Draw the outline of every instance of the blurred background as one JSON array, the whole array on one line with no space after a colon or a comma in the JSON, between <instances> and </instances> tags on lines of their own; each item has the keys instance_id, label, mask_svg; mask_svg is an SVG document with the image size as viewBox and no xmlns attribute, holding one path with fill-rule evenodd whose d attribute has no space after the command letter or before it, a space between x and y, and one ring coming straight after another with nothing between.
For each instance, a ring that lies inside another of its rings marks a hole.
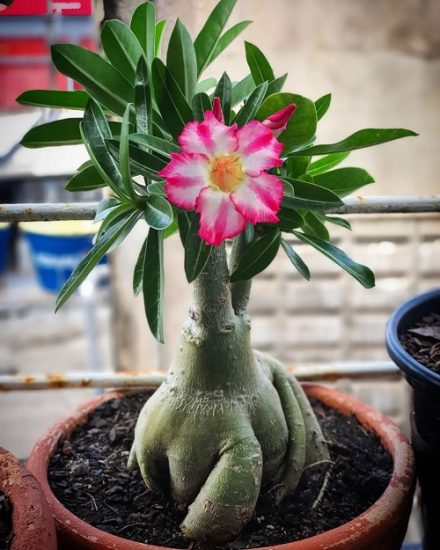
<instances>
[{"instance_id":1,"label":"blurred background","mask_svg":"<svg viewBox=\"0 0 440 550\"><path fill-rule=\"evenodd\" d=\"M436 0L239 0L229 24L248 19L255 21L205 75L219 77L225 68L235 81L247 74L243 39L256 43L269 58L277 76L289 72L285 89L315 99L329 92L333 94L331 109L319 127L318 143L337 141L364 127L404 127L417 131L421 136L350 154L343 164L366 167L377 181L361 193L379 195L439 194L440 143L440 2ZM134 299L131 290L132 270L147 229L141 223L127 241L58 314L54 315L55 289L79 252L71 250L58 260L52 243L46 251L36 248L43 237L71 233L82 251L84 230L75 226L42 228L16 225L0 227L1 266L0 301L0 374L102 370L165 370L170 363L191 296L184 277L182 248L177 237L166 240L166 345L158 345L148 333L141 298ZM353 233L334 227L334 242L376 272L377 286L366 291L328 260L298 243L298 251L312 270L312 282L302 281L282 255L255 281L250 309L255 347L269 352L289 365L319 362L388 360L384 344L384 326L391 311L410 295L438 285L440 270L440 216L424 215L352 216ZM74 89L76 84L56 72L50 63L49 48L51 43L68 42L99 50L98 28L105 16L127 18L139 1L99 2L88 0L18 0L0 14L0 203L90 201L99 200L100 192L68 194L63 186L87 156L82 146L35 150L23 149L18 142L34 124L78 114L20 107L14 99L28 88ZM93 393L89 390L65 390L61 391L0 393L0 442L20 457L25 457L38 436L56 419ZM338 381L339 386L369 401L404 425L407 414L408 395L405 386L397 382L354 381ZM173 20L179 16L195 35L215 4L215 0L157 0L158 15Z\"/></svg>"}]
</instances>

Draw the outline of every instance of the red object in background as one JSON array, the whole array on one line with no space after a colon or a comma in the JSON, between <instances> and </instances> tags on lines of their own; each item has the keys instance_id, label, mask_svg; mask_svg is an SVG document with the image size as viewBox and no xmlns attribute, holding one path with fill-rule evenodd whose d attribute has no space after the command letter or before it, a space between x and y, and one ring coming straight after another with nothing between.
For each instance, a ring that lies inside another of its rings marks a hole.
<instances>
[{"instance_id":1,"label":"red object in background","mask_svg":"<svg viewBox=\"0 0 440 550\"><path fill-rule=\"evenodd\" d=\"M52 13L59 14L67 16L86 16L92 14L92 0L52 0Z\"/></svg>"},{"instance_id":2,"label":"red object in background","mask_svg":"<svg viewBox=\"0 0 440 550\"><path fill-rule=\"evenodd\" d=\"M11 6L5 8L4 10L0 11L0 16L17 15L46 15L48 12L48 0L15 0Z\"/></svg>"}]
</instances>

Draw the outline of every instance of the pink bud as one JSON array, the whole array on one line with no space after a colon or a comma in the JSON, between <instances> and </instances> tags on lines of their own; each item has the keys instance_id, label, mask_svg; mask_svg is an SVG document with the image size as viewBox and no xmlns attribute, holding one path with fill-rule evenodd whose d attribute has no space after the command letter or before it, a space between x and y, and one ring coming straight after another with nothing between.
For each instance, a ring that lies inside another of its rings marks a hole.
<instances>
[{"instance_id":1,"label":"pink bud","mask_svg":"<svg viewBox=\"0 0 440 550\"><path fill-rule=\"evenodd\" d=\"M223 124L224 124L224 116L222 108L221 101L219 97L214 97L213 101L212 110L213 113L217 120Z\"/></svg>"},{"instance_id":2,"label":"pink bud","mask_svg":"<svg viewBox=\"0 0 440 550\"><path fill-rule=\"evenodd\" d=\"M286 128L288 123L296 109L296 105L292 103L283 109L273 114L263 121L263 124L269 128L272 132L275 137L279 136Z\"/></svg>"}]
</instances>

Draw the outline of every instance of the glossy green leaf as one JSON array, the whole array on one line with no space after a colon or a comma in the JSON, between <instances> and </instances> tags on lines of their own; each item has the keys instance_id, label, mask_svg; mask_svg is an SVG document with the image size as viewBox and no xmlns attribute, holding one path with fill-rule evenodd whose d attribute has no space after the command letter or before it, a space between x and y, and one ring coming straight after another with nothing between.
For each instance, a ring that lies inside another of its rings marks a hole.
<instances>
[{"instance_id":1,"label":"glossy green leaf","mask_svg":"<svg viewBox=\"0 0 440 550\"><path fill-rule=\"evenodd\" d=\"M336 194L341 197L347 196L365 185L373 183L374 179L372 177L366 170L359 168L346 167L334 170L315 176L314 180L317 185L324 187L332 191Z\"/></svg>"},{"instance_id":2,"label":"glossy green leaf","mask_svg":"<svg viewBox=\"0 0 440 550\"><path fill-rule=\"evenodd\" d=\"M265 82L261 84L253 91L240 110L237 115L234 122L240 127L248 123L249 121L254 119L264 99L269 84Z\"/></svg>"},{"instance_id":3,"label":"glossy green leaf","mask_svg":"<svg viewBox=\"0 0 440 550\"><path fill-rule=\"evenodd\" d=\"M136 129L137 132L143 134L151 134L153 121L152 114L152 102L151 89L149 80L148 69L144 58L142 56L139 60L136 70L135 79L135 107Z\"/></svg>"},{"instance_id":4,"label":"glossy green leaf","mask_svg":"<svg viewBox=\"0 0 440 550\"><path fill-rule=\"evenodd\" d=\"M131 174L129 160L129 124L131 104L128 104L123 118L121 130L119 150L119 166L123 184L126 195L134 200L135 195L131 179Z\"/></svg>"},{"instance_id":5,"label":"glossy green leaf","mask_svg":"<svg viewBox=\"0 0 440 550\"><path fill-rule=\"evenodd\" d=\"M53 146L57 146L81 144L82 142L79 126L82 118L67 118L65 119L57 120L40 125L30 129L21 140L22 145L29 148L35 148Z\"/></svg>"},{"instance_id":6,"label":"glossy green leaf","mask_svg":"<svg viewBox=\"0 0 440 550\"><path fill-rule=\"evenodd\" d=\"M290 158L286 160L283 166L283 174L291 178L296 179L306 174L310 161L310 157L303 156L301 157L296 157Z\"/></svg>"},{"instance_id":7,"label":"glossy green leaf","mask_svg":"<svg viewBox=\"0 0 440 550\"><path fill-rule=\"evenodd\" d=\"M152 2L146 2L137 7L133 14L130 25L131 30L136 37L143 50L145 53L148 65L151 66L152 61L155 56L156 50L157 27L156 26L156 15L155 4Z\"/></svg>"},{"instance_id":8,"label":"glossy green leaf","mask_svg":"<svg viewBox=\"0 0 440 550\"><path fill-rule=\"evenodd\" d=\"M107 182L111 189L118 195L124 195L124 187L121 175L117 161L111 155L107 147L107 140L112 137L110 127L103 112L98 103L93 100L90 100L84 114L80 127L82 134L84 143L88 151L90 156L101 175Z\"/></svg>"},{"instance_id":9,"label":"glossy green leaf","mask_svg":"<svg viewBox=\"0 0 440 550\"><path fill-rule=\"evenodd\" d=\"M276 79L273 71L266 57L258 47L251 43L245 42L246 59L254 81L257 86L265 82L271 82Z\"/></svg>"},{"instance_id":10,"label":"glossy green leaf","mask_svg":"<svg viewBox=\"0 0 440 550\"><path fill-rule=\"evenodd\" d=\"M201 74L209 64L218 44L225 26L236 3L236 0L220 0L215 7L209 16L194 42L197 60L198 74Z\"/></svg>"},{"instance_id":11,"label":"glossy green leaf","mask_svg":"<svg viewBox=\"0 0 440 550\"><path fill-rule=\"evenodd\" d=\"M344 204L336 194L329 190L312 183L290 178L283 178L283 180L290 184L294 190L294 196L285 195L282 205L292 209L303 209L320 211L339 207Z\"/></svg>"},{"instance_id":12,"label":"glossy green leaf","mask_svg":"<svg viewBox=\"0 0 440 550\"><path fill-rule=\"evenodd\" d=\"M196 89L196 93L207 92L210 90L215 88L217 84L217 80L214 78L207 78L197 83Z\"/></svg>"},{"instance_id":13,"label":"glossy green leaf","mask_svg":"<svg viewBox=\"0 0 440 550\"><path fill-rule=\"evenodd\" d=\"M250 279L267 268L276 256L281 242L281 233L278 230L269 232L251 243L240 258L237 266L230 278L231 282L246 280Z\"/></svg>"},{"instance_id":14,"label":"glossy green leaf","mask_svg":"<svg viewBox=\"0 0 440 550\"><path fill-rule=\"evenodd\" d=\"M59 293L56 303L56 311L58 311L77 289L91 271L116 243L120 244L137 222L139 213L135 212L128 217L120 221L109 229L105 234L92 248L79 264L67 281Z\"/></svg>"},{"instance_id":15,"label":"glossy green leaf","mask_svg":"<svg viewBox=\"0 0 440 550\"><path fill-rule=\"evenodd\" d=\"M173 215L174 215L172 223L164 230L163 231L163 236L164 240L176 233L178 230L178 226L177 211L173 211Z\"/></svg>"},{"instance_id":16,"label":"glossy green leaf","mask_svg":"<svg viewBox=\"0 0 440 550\"><path fill-rule=\"evenodd\" d=\"M176 139L181 133L185 124L191 121L193 116L192 111L183 94L178 85L161 60L155 57L152 66L152 76L155 96L159 109L161 115L166 124L168 132Z\"/></svg>"},{"instance_id":17,"label":"glossy green leaf","mask_svg":"<svg viewBox=\"0 0 440 550\"><path fill-rule=\"evenodd\" d=\"M148 195L152 194L159 195L163 197L166 197L165 188L165 186L164 182L154 182L149 184L147 188L148 192Z\"/></svg>"},{"instance_id":18,"label":"glossy green leaf","mask_svg":"<svg viewBox=\"0 0 440 550\"><path fill-rule=\"evenodd\" d=\"M248 98L251 93L255 90L255 84L251 75L250 74L237 83L234 84L232 90L232 101L231 107L233 108Z\"/></svg>"},{"instance_id":19,"label":"glossy green leaf","mask_svg":"<svg viewBox=\"0 0 440 550\"><path fill-rule=\"evenodd\" d=\"M329 144L317 145L299 152L294 152L290 155L323 155L359 149L377 145L402 138L419 135L412 131L404 129L363 129L351 135L347 138L337 143Z\"/></svg>"},{"instance_id":20,"label":"glossy green leaf","mask_svg":"<svg viewBox=\"0 0 440 550\"><path fill-rule=\"evenodd\" d=\"M318 99L315 103L315 105L318 121L321 120L328 110L330 106L332 97L331 93L325 95Z\"/></svg>"},{"instance_id":21,"label":"glossy green leaf","mask_svg":"<svg viewBox=\"0 0 440 550\"><path fill-rule=\"evenodd\" d=\"M153 228L159 230L167 228L173 222L173 211L171 206L167 199L157 194L151 194L147 200L144 212L144 217L148 225Z\"/></svg>"},{"instance_id":22,"label":"glossy green leaf","mask_svg":"<svg viewBox=\"0 0 440 550\"><path fill-rule=\"evenodd\" d=\"M231 107L231 103L232 85L229 77L225 71L220 79L214 92L213 97L219 97L221 101L222 108L226 125L229 125L230 121Z\"/></svg>"},{"instance_id":23,"label":"glossy green leaf","mask_svg":"<svg viewBox=\"0 0 440 550\"><path fill-rule=\"evenodd\" d=\"M252 21L243 21L236 24L229 29L221 36L216 45L209 59L209 63L212 63L232 42L236 37L244 31L251 22Z\"/></svg>"},{"instance_id":24,"label":"glossy green leaf","mask_svg":"<svg viewBox=\"0 0 440 550\"><path fill-rule=\"evenodd\" d=\"M143 50L136 36L127 25L118 20L105 21L101 31L101 41L103 49L108 60L130 84L134 84L136 69L140 58L143 57Z\"/></svg>"},{"instance_id":25,"label":"glossy green leaf","mask_svg":"<svg viewBox=\"0 0 440 550\"><path fill-rule=\"evenodd\" d=\"M269 83L268 89L266 93L266 97L267 97L275 93L280 93L286 81L288 75L287 73L273 80Z\"/></svg>"},{"instance_id":26,"label":"glossy green leaf","mask_svg":"<svg viewBox=\"0 0 440 550\"><path fill-rule=\"evenodd\" d=\"M40 107L63 108L75 110L84 110L86 106L89 96L87 92L83 91L69 91L47 90L31 90L23 93L15 100L22 105Z\"/></svg>"},{"instance_id":27,"label":"glossy green leaf","mask_svg":"<svg viewBox=\"0 0 440 550\"><path fill-rule=\"evenodd\" d=\"M121 204L119 200L110 196L109 198L105 198L100 201L97 207L95 215L93 222L95 224L101 221L112 211Z\"/></svg>"},{"instance_id":28,"label":"glossy green leaf","mask_svg":"<svg viewBox=\"0 0 440 550\"><path fill-rule=\"evenodd\" d=\"M119 203L115 206L109 208L96 216L95 219L96 222L102 220L99 230L95 238L95 244L98 244L100 241L112 227L128 217L133 211L133 204L126 202L122 202L124 203Z\"/></svg>"},{"instance_id":29,"label":"glossy green leaf","mask_svg":"<svg viewBox=\"0 0 440 550\"><path fill-rule=\"evenodd\" d=\"M136 262L133 274L133 292L136 297L142 291L143 285L143 271L145 260L146 248L147 242L146 238L142 246Z\"/></svg>"},{"instance_id":30,"label":"glossy green leaf","mask_svg":"<svg viewBox=\"0 0 440 550\"><path fill-rule=\"evenodd\" d=\"M330 154L319 159L311 163L306 173L312 176L316 176L326 172L337 166L350 155L350 152L342 152L340 153L336 153ZM297 158L304 158L302 157L292 157L290 160Z\"/></svg>"},{"instance_id":31,"label":"glossy green leaf","mask_svg":"<svg viewBox=\"0 0 440 550\"><path fill-rule=\"evenodd\" d=\"M141 134L132 134L130 137L130 141L147 148L157 152L167 157L170 157L171 153L180 151L180 147L173 143L163 139L154 136Z\"/></svg>"},{"instance_id":32,"label":"glossy green leaf","mask_svg":"<svg viewBox=\"0 0 440 550\"><path fill-rule=\"evenodd\" d=\"M147 239L143 269L143 292L145 312L151 332L158 341L163 343L164 336L163 329L163 312L164 290L163 240L163 236L161 231L150 228Z\"/></svg>"},{"instance_id":33,"label":"glossy green leaf","mask_svg":"<svg viewBox=\"0 0 440 550\"><path fill-rule=\"evenodd\" d=\"M68 44L52 45L52 59L57 69L62 73L80 83L89 93L92 97L113 112L122 116L124 114L127 103L133 102L134 96L134 86L129 84L125 78L109 63L97 54L79 46Z\"/></svg>"},{"instance_id":34,"label":"glossy green leaf","mask_svg":"<svg viewBox=\"0 0 440 550\"><path fill-rule=\"evenodd\" d=\"M244 233L245 241L248 244L250 244L254 238L255 234L255 230L253 225L249 222L247 222Z\"/></svg>"},{"instance_id":35,"label":"glossy green leaf","mask_svg":"<svg viewBox=\"0 0 440 550\"><path fill-rule=\"evenodd\" d=\"M204 112L212 108L210 99L206 93L201 92L196 94L193 98L192 103L192 110L194 119L200 122L204 120Z\"/></svg>"},{"instance_id":36,"label":"glossy green leaf","mask_svg":"<svg viewBox=\"0 0 440 550\"><path fill-rule=\"evenodd\" d=\"M295 250L291 247L289 243L283 239L281 241L281 245L286 254L293 265L297 270L305 279L309 281L311 277L309 268Z\"/></svg>"},{"instance_id":37,"label":"glossy green leaf","mask_svg":"<svg viewBox=\"0 0 440 550\"><path fill-rule=\"evenodd\" d=\"M158 173L166 164L167 162L151 154L144 151L133 144L129 144L129 155L130 169L132 176L141 175L150 178L160 179ZM107 142L108 149L113 158L118 160L119 156L119 145L117 141L109 140Z\"/></svg>"},{"instance_id":38,"label":"glossy green leaf","mask_svg":"<svg viewBox=\"0 0 440 550\"><path fill-rule=\"evenodd\" d=\"M326 221L335 225L342 227L351 231L352 229L351 225L349 221L343 218L335 216L324 216Z\"/></svg>"},{"instance_id":39,"label":"glossy green leaf","mask_svg":"<svg viewBox=\"0 0 440 550\"><path fill-rule=\"evenodd\" d=\"M190 212L182 210L179 210L178 215L178 221L180 238L184 248L187 237L190 228L194 218L197 215L193 212Z\"/></svg>"},{"instance_id":40,"label":"glossy green leaf","mask_svg":"<svg viewBox=\"0 0 440 550\"><path fill-rule=\"evenodd\" d=\"M340 249L324 240L297 231L293 231L294 235L305 243L310 245L334 262L346 271L362 284L366 288L372 288L375 284L375 280L373 272L367 267L354 261L350 258Z\"/></svg>"},{"instance_id":41,"label":"glossy green leaf","mask_svg":"<svg viewBox=\"0 0 440 550\"><path fill-rule=\"evenodd\" d=\"M188 31L181 21L178 18L171 35L167 51L167 60L166 65L168 70L176 82L186 98L188 102L191 102L197 81L197 61L194 46L190 35Z\"/></svg>"},{"instance_id":42,"label":"glossy green leaf","mask_svg":"<svg viewBox=\"0 0 440 550\"><path fill-rule=\"evenodd\" d=\"M308 212L305 216L305 223L302 227L303 231L308 234L328 241L330 239L330 235L325 225L318 215L313 212Z\"/></svg>"},{"instance_id":43,"label":"glossy green leaf","mask_svg":"<svg viewBox=\"0 0 440 550\"><path fill-rule=\"evenodd\" d=\"M157 58L161 56L161 48L164 34L167 24L167 20L163 20L156 23L156 33L154 49L154 54Z\"/></svg>"},{"instance_id":44,"label":"glossy green leaf","mask_svg":"<svg viewBox=\"0 0 440 550\"><path fill-rule=\"evenodd\" d=\"M184 265L186 277L189 283L193 282L204 268L208 260L212 250L212 247L208 245L198 236L199 224L199 219L197 215L193 215L190 219L192 220L186 234L185 243L185 254ZM179 218L179 230L180 228L181 221ZM184 232L187 229L183 229Z\"/></svg>"},{"instance_id":45,"label":"glossy green leaf","mask_svg":"<svg viewBox=\"0 0 440 550\"><path fill-rule=\"evenodd\" d=\"M302 227L305 221L301 214L296 211L282 206L279 210L277 214L280 221L279 221L277 225L281 231L290 231L293 229Z\"/></svg>"},{"instance_id":46,"label":"glossy green leaf","mask_svg":"<svg viewBox=\"0 0 440 550\"><path fill-rule=\"evenodd\" d=\"M277 139L286 145L282 155L286 155L291 151L309 142L314 137L317 126L317 118L314 102L300 95L282 92L271 95L267 98L259 110L256 118L262 121L269 117L269 116L293 103L298 107L290 120L286 129ZM309 155L308 151L300 153L302 155Z\"/></svg>"},{"instance_id":47,"label":"glossy green leaf","mask_svg":"<svg viewBox=\"0 0 440 550\"><path fill-rule=\"evenodd\" d=\"M65 189L70 192L78 192L94 190L100 188L107 186L107 183L98 171L94 164L90 161L78 169L78 170L70 179L66 184Z\"/></svg>"}]
</instances>

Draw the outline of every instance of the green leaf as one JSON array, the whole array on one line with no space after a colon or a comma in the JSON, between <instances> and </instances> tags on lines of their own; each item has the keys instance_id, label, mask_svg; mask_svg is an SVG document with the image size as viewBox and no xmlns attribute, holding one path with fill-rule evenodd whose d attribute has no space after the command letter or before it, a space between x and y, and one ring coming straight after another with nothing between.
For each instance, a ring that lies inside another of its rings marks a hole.
<instances>
[{"instance_id":1,"label":"green leaf","mask_svg":"<svg viewBox=\"0 0 440 550\"><path fill-rule=\"evenodd\" d=\"M252 21L243 21L236 24L229 29L221 36L216 45L209 59L209 63L212 63L232 42Z\"/></svg>"},{"instance_id":2,"label":"green leaf","mask_svg":"<svg viewBox=\"0 0 440 550\"><path fill-rule=\"evenodd\" d=\"M144 213L144 217L148 225L153 228L159 230L167 228L173 221L173 211L169 201L157 194L152 194L148 197Z\"/></svg>"},{"instance_id":3,"label":"green leaf","mask_svg":"<svg viewBox=\"0 0 440 550\"><path fill-rule=\"evenodd\" d=\"M266 234L252 242L246 249L240 259L236 268L230 278L231 282L246 280L250 279L268 267L275 257L278 251L281 241L281 234L277 229Z\"/></svg>"},{"instance_id":4,"label":"green leaf","mask_svg":"<svg viewBox=\"0 0 440 550\"><path fill-rule=\"evenodd\" d=\"M181 225L181 220L179 217L179 228L183 233L186 232L185 243L185 252L184 267L188 283L193 282L204 268L208 260L212 250L212 246L206 245L204 241L198 236L199 224L199 217L193 214L190 227L186 230L185 228L180 229Z\"/></svg>"},{"instance_id":5,"label":"green leaf","mask_svg":"<svg viewBox=\"0 0 440 550\"><path fill-rule=\"evenodd\" d=\"M285 195L282 205L292 209L299 209L303 208L309 210L326 210L339 207L344 204L336 194L329 190L312 183L306 182L299 180L286 177L282 179L291 185L294 190L294 196Z\"/></svg>"},{"instance_id":6,"label":"green leaf","mask_svg":"<svg viewBox=\"0 0 440 550\"><path fill-rule=\"evenodd\" d=\"M213 97L219 97L221 101L222 108L226 125L229 125L230 121L231 107L231 101L232 87L230 79L225 71L220 79L216 88L214 92Z\"/></svg>"},{"instance_id":7,"label":"green leaf","mask_svg":"<svg viewBox=\"0 0 440 550\"><path fill-rule=\"evenodd\" d=\"M135 195L131 179L131 174L129 162L129 124L131 104L128 104L123 119L121 130L119 153L119 163L120 171L126 195L134 200L135 199Z\"/></svg>"},{"instance_id":8,"label":"green leaf","mask_svg":"<svg viewBox=\"0 0 440 550\"><path fill-rule=\"evenodd\" d=\"M200 122L204 120L204 112L212 108L210 99L206 93L201 92L196 94L193 98L192 105L192 109L193 115L195 120L200 121Z\"/></svg>"},{"instance_id":9,"label":"green leaf","mask_svg":"<svg viewBox=\"0 0 440 550\"><path fill-rule=\"evenodd\" d=\"M288 257L291 262L297 270L305 279L309 281L311 277L310 272L308 267L302 259L297 253L289 244L288 242L283 239L281 241L281 245Z\"/></svg>"},{"instance_id":10,"label":"green leaf","mask_svg":"<svg viewBox=\"0 0 440 550\"><path fill-rule=\"evenodd\" d=\"M79 127L82 118L67 118L46 123L30 129L21 140L22 145L29 148L35 148L53 146L73 145L82 143Z\"/></svg>"},{"instance_id":11,"label":"green leaf","mask_svg":"<svg viewBox=\"0 0 440 550\"><path fill-rule=\"evenodd\" d=\"M254 238L255 233L254 226L249 222L247 222L246 225L244 235L246 244L250 244Z\"/></svg>"},{"instance_id":12,"label":"green leaf","mask_svg":"<svg viewBox=\"0 0 440 550\"><path fill-rule=\"evenodd\" d=\"M150 329L155 338L162 343L164 338L163 329L163 312L164 290L163 240L162 232L151 228L148 234L143 269L143 292L145 312Z\"/></svg>"},{"instance_id":13,"label":"green leaf","mask_svg":"<svg viewBox=\"0 0 440 550\"><path fill-rule=\"evenodd\" d=\"M274 80L275 76L271 67L267 59L258 47L251 43L245 42L246 59L254 81L257 86L265 81L270 82Z\"/></svg>"},{"instance_id":14,"label":"green leaf","mask_svg":"<svg viewBox=\"0 0 440 550\"><path fill-rule=\"evenodd\" d=\"M101 31L101 41L103 49L108 60L130 84L133 84L139 59L143 57L143 50L136 36L127 25L118 20L105 21Z\"/></svg>"},{"instance_id":15,"label":"green leaf","mask_svg":"<svg viewBox=\"0 0 440 550\"><path fill-rule=\"evenodd\" d=\"M363 129L351 135L347 138L337 143L329 144L317 145L299 152L292 152L291 155L322 155L359 149L377 145L402 138L412 136L417 136L418 134L412 131L404 129Z\"/></svg>"},{"instance_id":16,"label":"green leaf","mask_svg":"<svg viewBox=\"0 0 440 550\"><path fill-rule=\"evenodd\" d=\"M244 101L254 90L256 86L253 80L252 75L249 75L243 79L239 82L233 85L232 92L232 96L231 107L233 108Z\"/></svg>"},{"instance_id":17,"label":"green leaf","mask_svg":"<svg viewBox=\"0 0 440 550\"><path fill-rule=\"evenodd\" d=\"M236 0L220 0L215 7L209 16L194 42L197 60L198 74L200 75L209 64L219 42L224 28L235 5Z\"/></svg>"},{"instance_id":18,"label":"green leaf","mask_svg":"<svg viewBox=\"0 0 440 550\"><path fill-rule=\"evenodd\" d=\"M118 164L109 152L107 146L107 140L112 137L111 130L103 112L98 103L91 99L85 111L83 120L80 126L84 143L98 171L108 184L113 191L118 195L124 195L124 186Z\"/></svg>"},{"instance_id":19,"label":"green leaf","mask_svg":"<svg viewBox=\"0 0 440 550\"><path fill-rule=\"evenodd\" d=\"M372 288L375 284L375 280L373 272L367 267L361 264L359 264L350 258L340 249L324 240L300 232L294 231L294 235L303 242L310 245L334 262L346 271L362 284L366 288Z\"/></svg>"},{"instance_id":20,"label":"green leaf","mask_svg":"<svg viewBox=\"0 0 440 550\"><path fill-rule=\"evenodd\" d=\"M150 66L156 53L156 42L158 32L156 25L156 12L154 3L150 2L145 2L136 9L133 14L130 25L131 30L136 37L143 50L145 53L148 65ZM159 36L160 38L163 31L163 21L162 23L162 27L159 31Z\"/></svg>"},{"instance_id":21,"label":"green leaf","mask_svg":"<svg viewBox=\"0 0 440 550\"><path fill-rule=\"evenodd\" d=\"M351 231L352 229L350 222L343 218L335 216L324 216L326 221L335 225L342 227Z\"/></svg>"},{"instance_id":22,"label":"green leaf","mask_svg":"<svg viewBox=\"0 0 440 550\"><path fill-rule=\"evenodd\" d=\"M368 184L374 183L374 180L366 170L359 168L346 167L334 170L318 175L314 177L315 184L330 190L334 192L337 196L343 197L350 194L360 188Z\"/></svg>"},{"instance_id":23,"label":"green leaf","mask_svg":"<svg viewBox=\"0 0 440 550\"><path fill-rule=\"evenodd\" d=\"M136 262L133 274L133 292L136 297L142 291L143 285L143 271L145 260L146 248L147 242L146 238L142 246Z\"/></svg>"},{"instance_id":24,"label":"green leaf","mask_svg":"<svg viewBox=\"0 0 440 550\"><path fill-rule=\"evenodd\" d=\"M207 92L212 89L216 87L218 81L214 78L208 78L198 82L198 83L196 87L196 93Z\"/></svg>"},{"instance_id":25,"label":"green leaf","mask_svg":"<svg viewBox=\"0 0 440 550\"><path fill-rule=\"evenodd\" d=\"M192 99L197 81L197 61L194 46L189 32L178 18L171 35L167 53L167 60L166 65L168 70L175 80L189 103Z\"/></svg>"},{"instance_id":26,"label":"green leaf","mask_svg":"<svg viewBox=\"0 0 440 550\"><path fill-rule=\"evenodd\" d=\"M147 188L148 192L148 195L152 194L159 195L162 197L166 197L165 188L164 182L154 182L150 184L149 184Z\"/></svg>"},{"instance_id":27,"label":"green leaf","mask_svg":"<svg viewBox=\"0 0 440 550\"><path fill-rule=\"evenodd\" d=\"M79 264L62 288L58 296L56 303L56 311L58 311L62 306L78 288L87 276L109 250L117 243L119 244L127 236L138 220L138 213L134 212L128 217L120 221L109 229L105 234L92 248Z\"/></svg>"},{"instance_id":28,"label":"green leaf","mask_svg":"<svg viewBox=\"0 0 440 550\"><path fill-rule=\"evenodd\" d=\"M325 225L317 215L313 212L308 212L305 217L305 223L302 228L303 231L308 234L323 239L327 241L330 239L330 235Z\"/></svg>"},{"instance_id":29,"label":"green leaf","mask_svg":"<svg viewBox=\"0 0 440 550\"><path fill-rule=\"evenodd\" d=\"M98 244L99 242L111 228L122 220L126 219L128 215L133 212L133 205L126 202L122 203L118 203L117 205L99 213L95 218L94 223L96 223L103 220L99 228L98 233L95 238L95 244Z\"/></svg>"},{"instance_id":30,"label":"green leaf","mask_svg":"<svg viewBox=\"0 0 440 550\"><path fill-rule=\"evenodd\" d=\"M180 147L173 143L168 141L151 135L139 134L131 134L130 137L130 141L142 146L146 147L167 157L170 157L171 153L178 152L180 151Z\"/></svg>"},{"instance_id":31,"label":"green leaf","mask_svg":"<svg viewBox=\"0 0 440 550\"><path fill-rule=\"evenodd\" d=\"M281 231L291 231L292 229L302 227L305 221L301 214L296 211L282 206L279 210L277 214L280 220L277 225Z\"/></svg>"},{"instance_id":32,"label":"green leaf","mask_svg":"<svg viewBox=\"0 0 440 550\"><path fill-rule=\"evenodd\" d=\"M165 161L144 151L133 144L129 144L129 154L130 170L133 176L140 175L150 178L160 179L158 172L167 165ZM108 140L107 143L109 151L113 158L118 160L119 152L118 142L113 140Z\"/></svg>"},{"instance_id":33,"label":"green leaf","mask_svg":"<svg viewBox=\"0 0 440 550\"><path fill-rule=\"evenodd\" d=\"M243 106L238 113L236 117L234 122L240 127L246 125L250 120L254 119L257 112L260 108L265 96L268 87L268 83L264 82L257 87L251 94Z\"/></svg>"},{"instance_id":34,"label":"green leaf","mask_svg":"<svg viewBox=\"0 0 440 550\"><path fill-rule=\"evenodd\" d=\"M317 118L314 102L300 95L282 92L271 95L264 102L259 110L256 118L262 121L269 117L269 116L293 103L297 106L296 110L289 122L286 129L277 139L286 145L283 151L283 156L287 155L290 151L307 143L314 137L317 126ZM308 151L297 152L297 155L309 155Z\"/></svg>"},{"instance_id":35,"label":"green leaf","mask_svg":"<svg viewBox=\"0 0 440 550\"><path fill-rule=\"evenodd\" d=\"M311 163L307 171L307 175L316 176L326 172L337 166L344 160L349 156L350 152L342 152L340 153L336 153L330 154ZM298 158L304 158L302 157L293 157L288 161Z\"/></svg>"},{"instance_id":36,"label":"green leaf","mask_svg":"<svg viewBox=\"0 0 440 550\"><path fill-rule=\"evenodd\" d=\"M267 91L266 96L267 97L275 93L281 92L282 89L286 81L288 74L287 76L287 73L277 78L269 83L269 86Z\"/></svg>"},{"instance_id":37,"label":"green leaf","mask_svg":"<svg viewBox=\"0 0 440 550\"><path fill-rule=\"evenodd\" d=\"M93 221L94 224L98 223L98 222L103 220L108 214L121 204L117 199L111 197L109 198L105 198L100 201L96 210L95 217Z\"/></svg>"},{"instance_id":38,"label":"green leaf","mask_svg":"<svg viewBox=\"0 0 440 550\"><path fill-rule=\"evenodd\" d=\"M181 133L185 124L191 121L193 116L192 111L183 94L178 85L161 60L155 57L152 66L152 77L154 85L154 92L161 116L165 122L169 133L176 139Z\"/></svg>"},{"instance_id":39,"label":"green leaf","mask_svg":"<svg viewBox=\"0 0 440 550\"><path fill-rule=\"evenodd\" d=\"M317 116L318 121L321 120L328 110L330 106L332 97L331 93L329 93L319 98L315 103L315 105Z\"/></svg>"},{"instance_id":40,"label":"green leaf","mask_svg":"<svg viewBox=\"0 0 440 550\"><path fill-rule=\"evenodd\" d=\"M302 156L304 157L295 157L287 159L283 165L284 173L289 177L296 179L306 174L310 161L310 157Z\"/></svg>"},{"instance_id":41,"label":"green leaf","mask_svg":"<svg viewBox=\"0 0 440 550\"><path fill-rule=\"evenodd\" d=\"M161 50L162 42L165 30L167 25L167 20L163 20L156 23L156 33L154 49L154 56L156 57L160 57L161 55Z\"/></svg>"},{"instance_id":42,"label":"green leaf","mask_svg":"<svg viewBox=\"0 0 440 550\"><path fill-rule=\"evenodd\" d=\"M190 212L182 210L178 210L178 221L180 238L183 246L185 247L185 243L187 238L188 233L194 218L197 215L193 212Z\"/></svg>"},{"instance_id":43,"label":"green leaf","mask_svg":"<svg viewBox=\"0 0 440 550\"><path fill-rule=\"evenodd\" d=\"M61 73L74 79L86 89L93 98L115 113L123 116L127 103L133 102L134 96L134 88L116 69L97 54L79 46L68 44L52 45L52 58L56 67Z\"/></svg>"},{"instance_id":44,"label":"green leaf","mask_svg":"<svg viewBox=\"0 0 440 550\"><path fill-rule=\"evenodd\" d=\"M143 55L139 60L136 70L135 79L135 104L136 126L136 130L138 133L145 134L151 133L153 121L152 116L152 103L151 90L148 73L148 68Z\"/></svg>"},{"instance_id":45,"label":"green leaf","mask_svg":"<svg viewBox=\"0 0 440 550\"><path fill-rule=\"evenodd\" d=\"M19 104L23 105L41 107L61 108L84 110L86 106L89 96L87 92L83 91L69 91L47 90L31 90L23 93L16 100Z\"/></svg>"},{"instance_id":46,"label":"green leaf","mask_svg":"<svg viewBox=\"0 0 440 550\"><path fill-rule=\"evenodd\" d=\"M177 210L173 209L173 222L164 230L163 231L163 236L164 240L166 239L178 231L178 227Z\"/></svg>"},{"instance_id":47,"label":"green leaf","mask_svg":"<svg viewBox=\"0 0 440 550\"><path fill-rule=\"evenodd\" d=\"M81 167L78 170L66 184L65 189L70 192L90 191L107 186L107 183L98 171L94 164L91 161L86 163Z\"/></svg>"}]
</instances>

